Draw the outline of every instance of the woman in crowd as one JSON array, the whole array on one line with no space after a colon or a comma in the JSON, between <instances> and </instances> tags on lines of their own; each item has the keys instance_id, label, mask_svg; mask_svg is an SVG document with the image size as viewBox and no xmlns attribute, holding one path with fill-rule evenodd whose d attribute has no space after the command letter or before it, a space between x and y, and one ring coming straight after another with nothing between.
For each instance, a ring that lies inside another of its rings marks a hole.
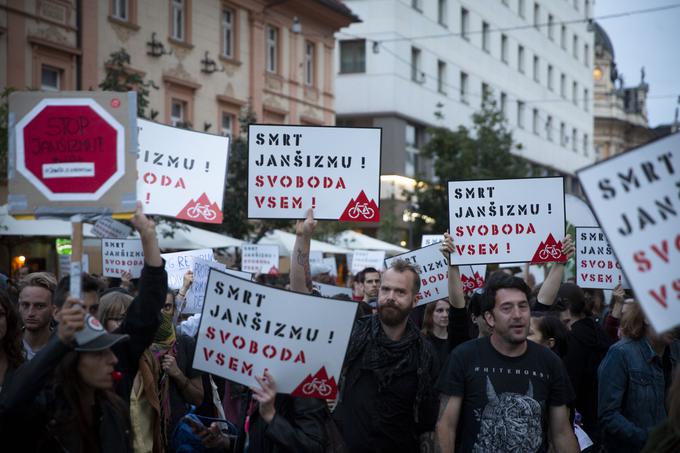
<instances>
[{"instance_id":1,"label":"woman in crowd","mask_svg":"<svg viewBox=\"0 0 680 453\"><path fill-rule=\"evenodd\" d=\"M649 431L666 419L665 397L666 392L676 371L675 367L680 359L680 341L675 338L672 332L659 335L649 325L638 303L630 303L621 321L621 328L623 339L611 347L599 367L598 411L600 427L602 431L602 444L606 452L639 452L647 441Z\"/></svg>"},{"instance_id":2,"label":"woman in crowd","mask_svg":"<svg viewBox=\"0 0 680 453\"><path fill-rule=\"evenodd\" d=\"M9 294L4 290L0 288L0 392L7 375L8 377L24 360L24 356L22 350L22 335L19 317L17 312L10 300Z\"/></svg>"},{"instance_id":3,"label":"woman in crowd","mask_svg":"<svg viewBox=\"0 0 680 453\"><path fill-rule=\"evenodd\" d=\"M556 315L548 312L533 312L530 321L530 331L528 339L549 348L561 358L565 357L567 352L568 330Z\"/></svg>"},{"instance_id":4,"label":"woman in crowd","mask_svg":"<svg viewBox=\"0 0 680 453\"><path fill-rule=\"evenodd\" d=\"M439 361L439 366L443 366L451 350L448 338L449 313L450 307L448 300L443 299L426 305L425 309L422 332L433 347L435 354Z\"/></svg>"},{"instance_id":5,"label":"woman in crowd","mask_svg":"<svg viewBox=\"0 0 680 453\"><path fill-rule=\"evenodd\" d=\"M117 329L125 318L128 309L133 299L133 297L125 292L114 290L102 295L99 302L99 309L97 314L97 318L107 331L112 332Z\"/></svg>"}]
</instances>

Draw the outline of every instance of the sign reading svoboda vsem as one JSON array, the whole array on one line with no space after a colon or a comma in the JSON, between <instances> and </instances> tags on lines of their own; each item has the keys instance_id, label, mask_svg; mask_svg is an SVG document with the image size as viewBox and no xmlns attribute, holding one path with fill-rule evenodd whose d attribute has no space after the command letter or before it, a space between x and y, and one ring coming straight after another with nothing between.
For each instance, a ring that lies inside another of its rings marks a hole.
<instances>
[{"instance_id":1,"label":"sign reading svoboda vsem","mask_svg":"<svg viewBox=\"0 0 680 453\"><path fill-rule=\"evenodd\" d=\"M629 287L621 271L621 267L602 229L598 227L576 227L575 231L576 239L575 243L576 249L575 259L576 263L576 284L583 288L612 289L620 284L625 288Z\"/></svg>"},{"instance_id":2,"label":"sign reading svoboda vsem","mask_svg":"<svg viewBox=\"0 0 680 453\"><path fill-rule=\"evenodd\" d=\"M285 219L304 218L307 210L312 207L316 219L350 221L379 222L381 128L353 128L273 125L250 125L248 133L249 158L248 187L248 218L280 218Z\"/></svg>"}]
</instances>

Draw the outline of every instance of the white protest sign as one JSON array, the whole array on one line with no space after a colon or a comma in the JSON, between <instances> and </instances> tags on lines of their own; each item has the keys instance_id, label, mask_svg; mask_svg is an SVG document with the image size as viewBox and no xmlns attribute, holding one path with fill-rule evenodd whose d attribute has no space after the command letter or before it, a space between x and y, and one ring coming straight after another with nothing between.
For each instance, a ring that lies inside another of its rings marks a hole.
<instances>
[{"instance_id":1,"label":"white protest sign","mask_svg":"<svg viewBox=\"0 0 680 453\"><path fill-rule=\"evenodd\" d=\"M378 271L382 271L385 258L385 251L355 250L353 253L351 263L351 273L355 274L366 268L371 267L377 269Z\"/></svg>"},{"instance_id":2,"label":"white protest sign","mask_svg":"<svg viewBox=\"0 0 680 453\"><path fill-rule=\"evenodd\" d=\"M295 293L243 280L211 268L209 276L192 367L247 386L258 386L255 376L262 376L266 369L273 375L279 392L305 397L336 398L337 386L357 307L355 303Z\"/></svg>"},{"instance_id":3,"label":"white protest sign","mask_svg":"<svg viewBox=\"0 0 680 453\"><path fill-rule=\"evenodd\" d=\"M171 253L161 254L162 258L166 260L165 268L168 275L168 286L170 289L177 290L181 288L184 276L187 271L192 270L194 257L209 261L215 261L212 249L200 249Z\"/></svg>"},{"instance_id":4,"label":"white protest sign","mask_svg":"<svg viewBox=\"0 0 680 453\"><path fill-rule=\"evenodd\" d=\"M576 251L575 257L576 265L576 284L583 288L612 289L619 284L629 287L621 271L621 267L603 231L598 227L576 227L575 231L576 239L575 243Z\"/></svg>"},{"instance_id":5,"label":"white protest sign","mask_svg":"<svg viewBox=\"0 0 680 453\"><path fill-rule=\"evenodd\" d=\"M248 218L265 218L302 219L309 208L313 208L315 219L379 222L381 128L356 128L268 125L254 124L249 126L248 136L249 156L248 179Z\"/></svg>"},{"instance_id":6,"label":"white protest sign","mask_svg":"<svg viewBox=\"0 0 680 453\"><path fill-rule=\"evenodd\" d=\"M222 209L229 142L228 137L186 130L139 119L138 124L139 155L137 160L138 178L137 187L138 199L143 202L145 212L205 223L222 223L223 217Z\"/></svg>"},{"instance_id":7,"label":"white protest sign","mask_svg":"<svg viewBox=\"0 0 680 453\"><path fill-rule=\"evenodd\" d=\"M451 257L452 265L501 263L565 261L566 257L561 252L561 241L565 234L564 186L562 176L541 178L456 181L448 182L450 229L456 251Z\"/></svg>"},{"instance_id":8,"label":"white protest sign","mask_svg":"<svg viewBox=\"0 0 680 453\"><path fill-rule=\"evenodd\" d=\"M201 311L206 289L209 269L213 268L226 272L226 266L220 262L214 261L210 261L199 258L194 258L192 268L193 276L192 283L186 295L186 303L183 309L183 313L192 314L197 313Z\"/></svg>"},{"instance_id":9,"label":"white protest sign","mask_svg":"<svg viewBox=\"0 0 680 453\"><path fill-rule=\"evenodd\" d=\"M109 217L103 217L95 223L91 231L96 236L102 238L118 238L122 239L126 238L130 235L132 228L124 224Z\"/></svg>"},{"instance_id":10,"label":"white protest sign","mask_svg":"<svg viewBox=\"0 0 680 453\"><path fill-rule=\"evenodd\" d=\"M141 239L118 239L104 238L102 241L102 266L103 276L108 277L121 277L122 274L127 271L131 273L132 278L139 278L144 264L144 257Z\"/></svg>"},{"instance_id":11,"label":"white protest sign","mask_svg":"<svg viewBox=\"0 0 680 453\"><path fill-rule=\"evenodd\" d=\"M439 243L443 241L443 235L427 235L423 234L421 240L421 247L425 247L435 243Z\"/></svg>"},{"instance_id":12,"label":"white protest sign","mask_svg":"<svg viewBox=\"0 0 680 453\"><path fill-rule=\"evenodd\" d=\"M486 265L462 265L458 266L461 280L465 292L470 292L484 287L486 271Z\"/></svg>"},{"instance_id":13,"label":"white protest sign","mask_svg":"<svg viewBox=\"0 0 680 453\"><path fill-rule=\"evenodd\" d=\"M395 260L404 260L414 265L419 272L421 284L419 294L416 296L418 305L426 304L443 298L448 297L448 261L439 250L439 244L432 244L432 245L394 256L385 260L385 265L388 269Z\"/></svg>"},{"instance_id":14,"label":"white protest sign","mask_svg":"<svg viewBox=\"0 0 680 453\"><path fill-rule=\"evenodd\" d=\"M314 290L318 291L322 296L327 297L332 297L337 295L342 294L352 297L352 292L351 288L340 287L333 285L312 281L312 285Z\"/></svg>"},{"instance_id":15,"label":"white protest sign","mask_svg":"<svg viewBox=\"0 0 680 453\"><path fill-rule=\"evenodd\" d=\"M279 265L279 247L275 245L243 244L241 248L242 255L241 260L241 270L245 272L266 274L271 273L277 273Z\"/></svg>"},{"instance_id":16,"label":"white protest sign","mask_svg":"<svg viewBox=\"0 0 680 453\"><path fill-rule=\"evenodd\" d=\"M579 179L601 227L614 250L626 277L656 331L663 332L680 323L680 219L677 215L680 211L680 134L676 133L646 145L618 155L577 172Z\"/></svg>"},{"instance_id":17,"label":"white protest sign","mask_svg":"<svg viewBox=\"0 0 680 453\"><path fill-rule=\"evenodd\" d=\"M336 261L334 257L329 257L327 258L323 258L322 262L326 265L331 269L329 274L332 276L337 276L338 274Z\"/></svg>"}]
</instances>

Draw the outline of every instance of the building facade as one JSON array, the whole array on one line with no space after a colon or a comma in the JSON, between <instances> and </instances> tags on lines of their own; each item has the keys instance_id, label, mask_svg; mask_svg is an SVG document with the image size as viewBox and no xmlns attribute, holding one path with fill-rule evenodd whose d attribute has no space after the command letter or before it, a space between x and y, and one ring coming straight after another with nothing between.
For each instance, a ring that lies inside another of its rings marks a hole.
<instances>
[{"instance_id":1,"label":"building facade","mask_svg":"<svg viewBox=\"0 0 680 453\"><path fill-rule=\"evenodd\" d=\"M347 5L363 20L338 33L338 74L336 84L338 125L383 126L382 196L399 196L403 188L408 188L416 174L431 176L431 163L418 158L418 148L427 140L426 131L429 126L445 126L455 130L460 125L470 126L472 113L479 110L484 96L493 96L505 115L514 138L523 147L515 153L544 170L544 174L559 174L567 176L567 191L578 191L573 171L594 161L593 140L593 82L592 77L594 36L586 24L592 7L589 0L532 1L528 0L346 0ZM434 114L437 110L444 114L443 121Z\"/></svg>"}]
</instances>

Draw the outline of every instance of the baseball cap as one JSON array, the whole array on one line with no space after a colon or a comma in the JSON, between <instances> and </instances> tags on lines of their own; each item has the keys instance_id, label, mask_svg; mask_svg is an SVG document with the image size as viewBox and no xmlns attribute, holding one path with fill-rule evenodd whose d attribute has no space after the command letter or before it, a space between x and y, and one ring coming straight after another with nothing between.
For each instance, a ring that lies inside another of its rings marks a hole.
<instances>
[{"instance_id":1,"label":"baseball cap","mask_svg":"<svg viewBox=\"0 0 680 453\"><path fill-rule=\"evenodd\" d=\"M75 333L75 338L76 344L75 351L82 352L98 352L109 348L121 341L126 340L130 337L124 334L114 334L107 332L98 320L93 316L89 314L85 316L85 327L81 330Z\"/></svg>"}]
</instances>

